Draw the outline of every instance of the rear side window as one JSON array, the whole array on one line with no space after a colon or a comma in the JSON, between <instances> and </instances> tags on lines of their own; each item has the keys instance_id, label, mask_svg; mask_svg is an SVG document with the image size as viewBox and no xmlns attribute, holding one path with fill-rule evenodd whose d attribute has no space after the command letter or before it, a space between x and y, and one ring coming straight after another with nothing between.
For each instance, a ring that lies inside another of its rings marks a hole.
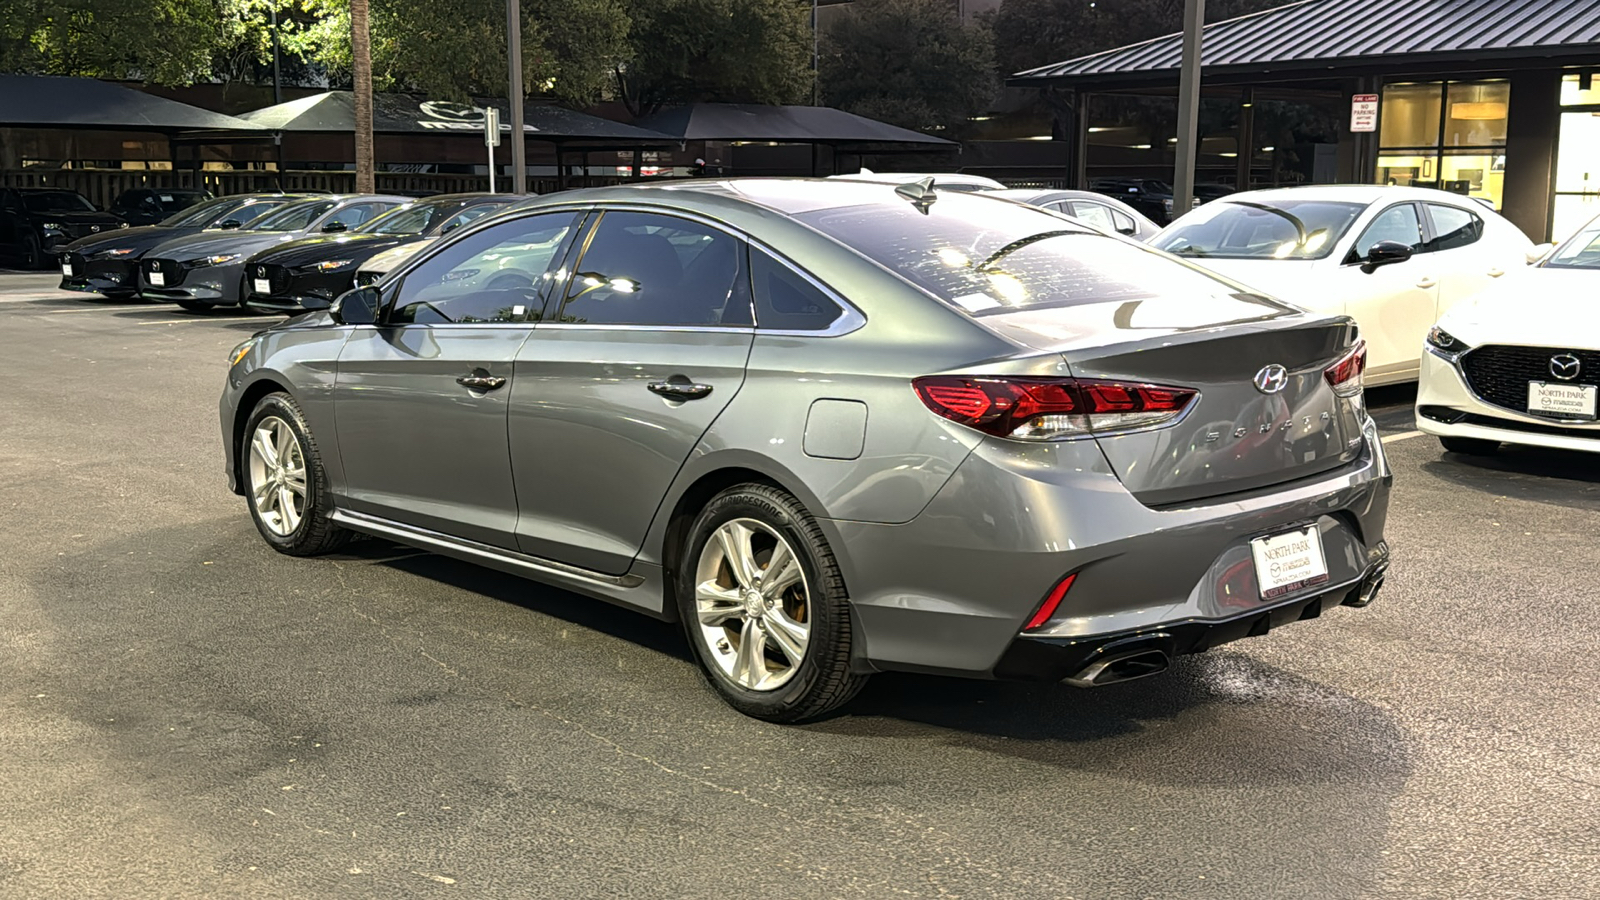
<instances>
[{"instance_id":1,"label":"rear side window","mask_svg":"<svg viewBox=\"0 0 1600 900\"><path fill-rule=\"evenodd\" d=\"M1428 250L1440 251L1464 247L1476 242L1482 237L1484 224L1480 217L1469 211L1445 204L1428 203L1428 211L1433 223L1436 235L1428 244Z\"/></svg>"},{"instance_id":2,"label":"rear side window","mask_svg":"<svg viewBox=\"0 0 1600 900\"><path fill-rule=\"evenodd\" d=\"M743 288L744 243L723 231L689 220L650 213L608 211L602 216L573 272L560 318L562 323L604 325L708 326L750 324L749 299Z\"/></svg>"},{"instance_id":3,"label":"rear side window","mask_svg":"<svg viewBox=\"0 0 1600 900\"><path fill-rule=\"evenodd\" d=\"M843 315L843 310L822 290L805 277L760 250L751 249L750 264L758 327L765 330L810 331L825 330Z\"/></svg>"},{"instance_id":4,"label":"rear side window","mask_svg":"<svg viewBox=\"0 0 1600 900\"><path fill-rule=\"evenodd\" d=\"M1019 309L1056 307L1145 298L1168 294L1228 295L1235 292L1230 285L1192 268L1069 223L1040 211L971 196L947 195L937 200L924 215L909 203L860 206L803 213L796 217L882 264L938 298L977 316Z\"/></svg>"},{"instance_id":5,"label":"rear side window","mask_svg":"<svg viewBox=\"0 0 1600 900\"><path fill-rule=\"evenodd\" d=\"M1107 206L1093 202L1077 201L1073 205L1075 215L1083 221L1109 231L1115 230L1117 226L1112 214L1112 210Z\"/></svg>"}]
</instances>

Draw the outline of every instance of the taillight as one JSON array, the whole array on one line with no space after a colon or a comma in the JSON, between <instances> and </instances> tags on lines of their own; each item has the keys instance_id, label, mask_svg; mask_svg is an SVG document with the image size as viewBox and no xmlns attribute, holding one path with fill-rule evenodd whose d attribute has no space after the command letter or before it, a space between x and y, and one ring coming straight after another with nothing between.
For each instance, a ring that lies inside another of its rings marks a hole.
<instances>
[{"instance_id":1,"label":"taillight","mask_svg":"<svg viewBox=\"0 0 1600 900\"><path fill-rule=\"evenodd\" d=\"M1346 354L1325 370L1325 378L1338 396L1348 397L1358 394L1363 390L1363 377L1367 352L1364 341L1358 341Z\"/></svg>"},{"instance_id":2,"label":"taillight","mask_svg":"<svg viewBox=\"0 0 1600 900\"><path fill-rule=\"evenodd\" d=\"M1037 628L1049 621L1071 587L1075 579L1076 573L1068 575L1055 585L1038 609L1023 628L1024 631L1029 631Z\"/></svg>"},{"instance_id":3,"label":"taillight","mask_svg":"<svg viewBox=\"0 0 1600 900\"><path fill-rule=\"evenodd\" d=\"M929 409L946 418L988 434L1022 440L1050 440L1161 425L1178 419L1198 394L1195 390L1146 384L1064 378L1031 378L992 376L927 376L913 380L914 390Z\"/></svg>"}]
</instances>

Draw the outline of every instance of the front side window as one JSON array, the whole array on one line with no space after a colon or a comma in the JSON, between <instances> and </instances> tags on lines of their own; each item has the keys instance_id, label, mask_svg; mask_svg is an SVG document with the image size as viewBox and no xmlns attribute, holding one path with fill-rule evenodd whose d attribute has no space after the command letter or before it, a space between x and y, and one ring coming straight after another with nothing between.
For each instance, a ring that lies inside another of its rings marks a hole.
<instances>
[{"instance_id":1,"label":"front side window","mask_svg":"<svg viewBox=\"0 0 1600 900\"><path fill-rule=\"evenodd\" d=\"M1199 258L1268 259L1307 260L1325 258L1365 208L1364 204L1316 200L1276 200L1269 202L1217 201L1200 207L1187 215L1160 237L1157 247L1180 256Z\"/></svg>"},{"instance_id":2,"label":"front side window","mask_svg":"<svg viewBox=\"0 0 1600 900\"><path fill-rule=\"evenodd\" d=\"M336 222L344 225L347 230L353 229L365 222L392 208L394 204L374 202L352 204L334 213L323 224L324 228Z\"/></svg>"},{"instance_id":3,"label":"front side window","mask_svg":"<svg viewBox=\"0 0 1600 900\"><path fill-rule=\"evenodd\" d=\"M1483 232L1483 220L1472 212L1444 204L1428 203L1428 211L1433 223L1436 236L1427 244L1430 251L1443 251L1467 246L1479 241Z\"/></svg>"},{"instance_id":4,"label":"front side window","mask_svg":"<svg viewBox=\"0 0 1600 900\"><path fill-rule=\"evenodd\" d=\"M650 213L608 211L602 216L574 270L560 316L562 323L607 325L706 326L750 324L749 301L741 288L744 250L743 242L724 232L693 221Z\"/></svg>"},{"instance_id":5,"label":"front side window","mask_svg":"<svg viewBox=\"0 0 1600 900\"><path fill-rule=\"evenodd\" d=\"M750 265L758 326L764 330L818 331L826 329L845 312L823 291L807 279L761 250L750 249Z\"/></svg>"},{"instance_id":6,"label":"front side window","mask_svg":"<svg viewBox=\"0 0 1600 900\"><path fill-rule=\"evenodd\" d=\"M578 218L571 211L526 216L477 233L448 246L404 276L387 322L391 324L485 324L537 321L542 310L541 293Z\"/></svg>"},{"instance_id":7,"label":"front side window","mask_svg":"<svg viewBox=\"0 0 1600 900\"><path fill-rule=\"evenodd\" d=\"M1422 229L1415 206L1409 202L1388 208L1378 215L1367 227L1353 246L1347 261L1354 261L1367 258L1373 246L1382 241L1399 242L1419 252L1422 248Z\"/></svg>"},{"instance_id":8,"label":"front side window","mask_svg":"<svg viewBox=\"0 0 1600 900\"><path fill-rule=\"evenodd\" d=\"M1164 259L1138 247L1108 237L1040 211L955 194L935 201L925 214L908 202L806 212L796 217L891 270L936 297L975 316L1004 313L1012 310L1072 306L1174 295L1233 296L1238 289L1199 270Z\"/></svg>"},{"instance_id":9,"label":"front side window","mask_svg":"<svg viewBox=\"0 0 1600 900\"><path fill-rule=\"evenodd\" d=\"M297 231L308 227L311 223L334 207L336 202L331 200L314 200L288 205L274 212L248 223L248 230L257 231Z\"/></svg>"}]
</instances>

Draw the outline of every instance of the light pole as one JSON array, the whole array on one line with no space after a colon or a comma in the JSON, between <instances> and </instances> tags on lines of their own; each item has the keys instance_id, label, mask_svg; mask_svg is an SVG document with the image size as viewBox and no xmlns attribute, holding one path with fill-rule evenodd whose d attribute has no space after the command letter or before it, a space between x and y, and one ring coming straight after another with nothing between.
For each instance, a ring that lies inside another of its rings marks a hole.
<instances>
[{"instance_id":1,"label":"light pole","mask_svg":"<svg viewBox=\"0 0 1600 900\"><path fill-rule=\"evenodd\" d=\"M276 6L272 6L271 12L272 46L273 58L273 82L274 104L282 104L280 69L280 52L278 19Z\"/></svg>"},{"instance_id":2,"label":"light pole","mask_svg":"<svg viewBox=\"0 0 1600 900\"><path fill-rule=\"evenodd\" d=\"M1197 121L1201 68L1202 33L1204 24L1204 0L1184 0L1182 56L1178 101L1177 148L1173 196L1173 219L1191 210L1194 192L1198 134Z\"/></svg>"},{"instance_id":3,"label":"light pole","mask_svg":"<svg viewBox=\"0 0 1600 900\"><path fill-rule=\"evenodd\" d=\"M509 71L509 93L508 102L511 120L511 144L513 191L518 194L527 193L526 154L524 131L524 104L520 22L520 0L507 0L508 55Z\"/></svg>"}]
</instances>

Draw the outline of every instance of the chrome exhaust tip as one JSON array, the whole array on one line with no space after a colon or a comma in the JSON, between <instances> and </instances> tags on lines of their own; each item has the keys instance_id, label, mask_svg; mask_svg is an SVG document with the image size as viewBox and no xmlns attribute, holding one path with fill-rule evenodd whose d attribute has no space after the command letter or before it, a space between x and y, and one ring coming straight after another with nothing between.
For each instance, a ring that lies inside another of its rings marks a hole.
<instances>
[{"instance_id":1,"label":"chrome exhaust tip","mask_svg":"<svg viewBox=\"0 0 1600 900\"><path fill-rule=\"evenodd\" d=\"M1170 656L1161 650L1150 648L1111 654L1095 660L1073 675L1063 679L1064 683L1079 687L1096 687L1133 680L1158 674L1167 670L1170 665Z\"/></svg>"},{"instance_id":2,"label":"chrome exhaust tip","mask_svg":"<svg viewBox=\"0 0 1600 900\"><path fill-rule=\"evenodd\" d=\"M1373 566L1359 586L1354 597L1345 601L1345 605L1355 608L1362 608L1371 604L1384 584L1389 564L1386 559Z\"/></svg>"}]
</instances>

